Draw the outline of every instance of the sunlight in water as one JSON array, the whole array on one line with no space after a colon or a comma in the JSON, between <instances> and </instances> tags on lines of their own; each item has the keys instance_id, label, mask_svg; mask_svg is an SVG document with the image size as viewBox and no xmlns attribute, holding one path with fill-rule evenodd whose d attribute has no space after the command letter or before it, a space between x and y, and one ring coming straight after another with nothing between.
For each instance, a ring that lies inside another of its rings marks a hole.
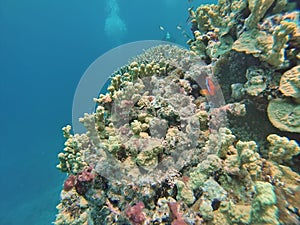
<instances>
[{"instance_id":1,"label":"sunlight in water","mask_svg":"<svg viewBox=\"0 0 300 225\"><path fill-rule=\"evenodd\" d=\"M104 30L107 37L111 39L114 43L119 44L120 44L127 31L127 29L126 25L122 19L121 19L119 14L120 10L117 0L107 0L106 5L107 3L107 7L108 15L105 21L105 25Z\"/></svg>"}]
</instances>

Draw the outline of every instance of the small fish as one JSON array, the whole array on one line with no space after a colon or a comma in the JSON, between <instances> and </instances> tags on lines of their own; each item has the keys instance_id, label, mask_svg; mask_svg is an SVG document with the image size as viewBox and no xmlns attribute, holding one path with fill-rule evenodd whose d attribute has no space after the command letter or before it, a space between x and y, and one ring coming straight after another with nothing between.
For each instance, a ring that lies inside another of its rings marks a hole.
<instances>
[{"instance_id":1,"label":"small fish","mask_svg":"<svg viewBox=\"0 0 300 225\"><path fill-rule=\"evenodd\" d=\"M187 19L186 18L186 23L190 23L194 18L195 20L196 15L194 11L193 12L194 7L190 7L192 8L188 8L189 15Z\"/></svg>"},{"instance_id":2,"label":"small fish","mask_svg":"<svg viewBox=\"0 0 300 225\"><path fill-rule=\"evenodd\" d=\"M170 41L171 39L171 34L168 32L166 32L165 39L166 41Z\"/></svg>"},{"instance_id":3,"label":"small fish","mask_svg":"<svg viewBox=\"0 0 300 225\"><path fill-rule=\"evenodd\" d=\"M188 39L191 39L191 36L184 30L183 29L182 34L183 36Z\"/></svg>"},{"instance_id":4,"label":"small fish","mask_svg":"<svg viewBox=\"0 0 300 225\"><path fill-rule=\"evenodd\" d=\"M175 43L175 40L172 36L170 32L166 32L162 40L164 41L173 42Z\"/></svg>"},{"instance_id":5,"label":"small fish","mask_svg":"<svg viewBox=\"0 0 300 225\"><path fill-rule=\"evenodd\" d=\"M165 28L163 26L159 26L159 28L161 31L165 31Z\"/></svg>"},{"instance_id":6,"label":"small fish","mask_svg":"<svg viewBox=\"0 0 300 225\"><path fill-rule=\"evenodd\" d=\"M185 29L183 29L182 25L179 24L176 26L177 30L181 31L181 35L182 34L184 38L191 39L190 34L189 36Z\"/></svg>"},{"instance_id":7,"label":"small fish","mask_svg":"<svg viewBox=\"0 0 300 225\"><path fill-rule=\"evenodd\" d=\"M199 92L203 95L208 96L213 96L217 93L216 92L219 88L219 86L214 84L211 78L207 76L205 78L205 83L206 89L203 89Z\"/></svg>"},{"instance_id":8,"label":"small fish","mask_svg":"<svg viewBox=\"0 0 300 225\"><path fill-rule=\"evenodd\" d=\"M177 25L176 27L178 30L182 30L182 26L181 25Z\"/></svg>"},{"instance_id":9,"label":"small fish","mask_svg":"<svg viewBox=\"0 0 300 225\"><path fill-rule=\"evenodd\" d=\"M211 79L212 78L206 77L205 82L207 89L207 90L210 95L214 95L215 93L215 88L214 84Z\"/></svg>"}]
</instances>

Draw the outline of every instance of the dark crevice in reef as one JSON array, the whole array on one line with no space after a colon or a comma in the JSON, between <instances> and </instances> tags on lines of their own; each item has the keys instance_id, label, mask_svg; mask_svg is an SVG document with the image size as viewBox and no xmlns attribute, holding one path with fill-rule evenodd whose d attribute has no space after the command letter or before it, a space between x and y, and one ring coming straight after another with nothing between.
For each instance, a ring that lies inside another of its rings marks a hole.
<instances>
[{"instance_id":1,"label":"dark crevice in reef","mask_svg":"<svg viewBox=\"0 0 300 225\"><path fill-rule=\"evenodd\" d=\"M246 74L247 68L252 66L256 66L260 64L260 61L256 58L252 56L243 53L239 53L231 51L220 58L216 63L214 69L214 74L217 79L219 83L226 102L228 103L232 102L231 95L231 85L235 83L244 83L247 81Z\"/></svg>"},{"instance_id":2,"label":"dark crevice in reef","mask_svg":"<svg viewBox=\"0 0 300 225\"><path fill-rule=\"evenodd\" d=\"M253 104L252 103L248 103L247 105L246 103L246 108L247 114L243 117L235 117L231 115L228 115L229 123L231 129L234 134L239 140L246 141L252 140L258 143L262 144L262 140L265 140L267 136L271 133L277 132L276 131L276 129L271 125L265 112L257 110Z\"/></svg>"},{"instance_id":3,"label":"dark crevice in reef","mask_svg":"<svg viewBox=\"0 0 300 225\"><path fill-rule=\"evenodd\" d=\"M269 121L267 114L265 111L258 110L254 104L250 102L246 103L246 108L247 114L243 117L235 117L229 114L228 115L229 125L232 131L237 137L239 139L245 141L253 140L260 143L265 140L268 135L272 133L281 136L285 136L300 143L300 138L299 134L288 132L281 131L273 126Z\"/></svg>"},{"instance_id":4,"label":"dark crevice in reef","mask_svg":"<svg viewBox=\"0 0 300 225\"><path fill-rule=\"evenodd\" d=\"M261 111L256 108L255 104L249 102L246 107L247 114L243 117L236 117L229 114L227 115L229 126L231 130L238 140L245 141L250 141L252 140L256 142L259 148L260 153L265 154L265 158L267 153L263 151L268 148L269 144L266 137L270 134L276 134L280 136L289 138L290 140L294 140L300 143L300 138L299 134L288 132L281 131L273 126L269 121L266 111ZM299 155L294 156L288 166L291 166L292 169L297 172L300 172L300 153Z\"/></svg>"}]
</instances>

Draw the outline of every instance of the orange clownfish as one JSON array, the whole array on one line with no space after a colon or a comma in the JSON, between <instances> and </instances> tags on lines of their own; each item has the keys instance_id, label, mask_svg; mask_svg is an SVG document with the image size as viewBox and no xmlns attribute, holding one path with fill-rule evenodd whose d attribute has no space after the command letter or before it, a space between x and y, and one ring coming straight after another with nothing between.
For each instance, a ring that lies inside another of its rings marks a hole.
<instances>
[{"instance_id":1,"label":"orange clownfish","mask_svg":"<svg viewBox=\"0 0 300 225\"><path fill-rule=\"evenodd\" d=\"M219 86L214 84L211 78L207 76L206 75L205 80L206 89L203 89L199 92L203 95L208 96L213 96L215 95L217 90L219 89Z\"/></svg>"}]
</instances>

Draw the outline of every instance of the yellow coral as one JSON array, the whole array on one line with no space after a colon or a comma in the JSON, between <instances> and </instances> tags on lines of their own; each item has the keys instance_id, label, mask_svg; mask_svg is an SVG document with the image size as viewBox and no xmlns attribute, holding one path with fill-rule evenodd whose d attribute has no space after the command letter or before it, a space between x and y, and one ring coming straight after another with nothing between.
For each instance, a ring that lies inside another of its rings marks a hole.
<instances>
[{"instance_id":1,"label":"yellow coral","mask_svg":"<svg viewBox=\"0 0 300 225\"><path fill-rule=\"evenodd\" d=\"M264 51L262 51L264 47L262 46L270 46L272 43L272 37L265 32L264 31L260 31L256 29L251 29L253 30L246 31L243 33L241 35L233 44L232 49L239 52L244 52L247 54L253 54L254 56L258 56Z\"/></svg>"},{"instance_id":2,"label":"yellow coral","mask_svg":"<svg viewBox=\"0 0 300 225\"><path fill-rule=\"evenodd\" d=\"M293 98L300 103L300 65L298 65L287 71L282 75L280 82L279 90L286 96L292 97Z\"/></svg>"},{"instance_id":3,"label":"yellow coral","mask_svg":"<svg viewBox=\"0 0 300 225\"><path fill-rule=\"evenodd\" d=\"M88 164L84 161L82 151L83 151L88 148L89 142L89 140L86 134L78 135L80 134L75 134L74 136L70 134L71 126L69 125L62 129L64 137L67 138L65 145L64 152L58 153L58 157L60 161L59 165L57 165L57 168L61 170L62 172L66 172L76 174L84 167Z\"/></svg>"},{"instance_id":4,"label":"yellow coral","mask_svg":"<svg viewBox=\"0 0 300 225\"><path fill-rule=\"evenodd\" d=\"M273 4L274 0L248 0L249 8L251 12L251 13L245 22L245 25L249 30L255 27L260 20L264 17L267 11L270 7Z\"/></svg>"},{"instance_id":5,"label":"yellow coral","mask_svg":"<svg viewBox=\"0 0 300 225\"><path fill-rule=\"evenodd\" d=\"M300 152L300 148L297 143L297 142L293 140L289 140L289 139L285 137L281 137L275 134L270 134L267 138L270 144L269 151L269 155L270 159L280 164L284 162L287 162L291 160L293 156L299 154Z\"/></svg>"},{"instance_id":6,"label":"yellow coral","mask_svg":"<svg viewBox=\"0 0 300 225\"><path fill-rule=\"evenodd\" d=\"M261 172L262 162L262 161L259 155L256 151L257 147L256 143L253 141L245 142L239 141L236 145L237 150L239 155L240 167L247 170L253 180L257 180Z\"/></svg>"},{"instance_id":7,"label":"yellow coral","mask_svg":"<svg viewBox=\"0 0 300 225\"><path fill-rule=\"evenodd\" d=\"M284 54L285 46L289 39L289 35L295 33L297 28L297 27L296 23L292 22L285 21L281 21L279 26L275 27L273 34L273 43L270 49L267 53L267 54L263 55L262 59L274 66L280 66L284 61Z\"/></svg>"}]
</instances>

